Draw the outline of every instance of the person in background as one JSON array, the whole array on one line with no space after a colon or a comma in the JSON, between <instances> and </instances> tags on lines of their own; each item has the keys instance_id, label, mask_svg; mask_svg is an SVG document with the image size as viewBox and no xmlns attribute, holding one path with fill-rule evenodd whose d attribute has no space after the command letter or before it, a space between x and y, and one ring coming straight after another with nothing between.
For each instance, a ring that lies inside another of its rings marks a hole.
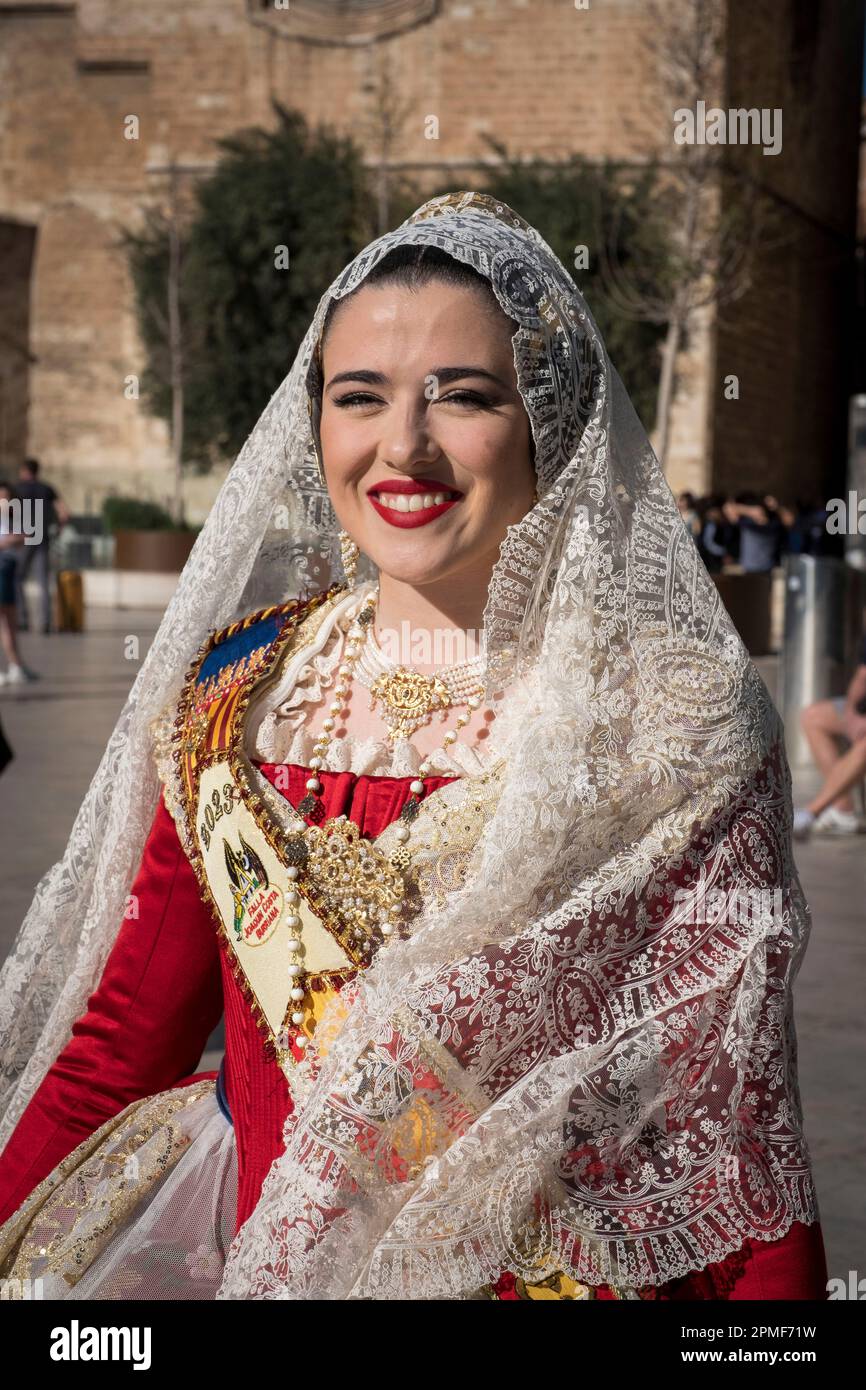
<instances>
[{"instance_id":1,"label":"person in background","mask_svg":"<svg viewBox=\"0 0 866 1390\"><path fill-rule=\"evenodd\" d=\"M739 563L746 573L765 573L771 570L779 563L784 539L785 529L779 517L774 498L769 497L762 500L755 494L746 492L738 495L732 504L728 504L729 519L736 520L740 529Z\"/></svg>"},{"instance_id":2,"label":"person in background","mask_svg":"<svg viewBox=\"0 0 866 1390\"><path fill-rule=\"evenodd\" d=\"M787 553L791 547L790 539L792 531L797 524L799 514L797 506L789 503L781 502L777 506L777 513L784 530L782 541L782 549Z\"/></svg>"},{"instance_id":3,"label":"person in background","mask_svg":"<svg viewBox=\"0 0 866 1390\"><path fill-rule=\"evenodd\" d=\"M720 573L725 566L732 563L731 547L732 535L732 526L725 518L722 499L716 495L707 499L703 512L703 523L700 535L699 548L708 572L712 574Z\"/></svg>"},{"instance_id":4,"label":"person in background","mask_svg":"<svg viewBox=\"0 0 866 1390\"><path fill-rule=\"evenodd\" d=\"M782 554L787 548L788 534L795 521L795 512L788 504L780 502L773 494L765 494L762 500L762 504L769 523L776 528L778 536L778 545L776 559L776 564L780 563Z\"/></svg>"},{"instance_id":5,"label":"person in background","mask_svg":"<svg viewBox=\"0 0 866 1390\"><path fill-rule=\"evenodd\" d=\"M24 546L24 536L16 525L12 507L13 495L11 487L6 482L0 482L0 645L8 663L6 671L0 671L0 686L22 684L36 677L23 664L18 651L16 629L16 581L17 555Z\"/></svg>"},{"instance_id":6,"label":"person in background","mask_svg":"<svg viewBox=\"0 0 866 1390\"><path fill-rule=\"evenodd\" d=\"M844 553L844 537L830 532L828 525L829 512L826 506L812 497L801 497L796 500L793 522L789 529L787 545L788 551L793 554L803 554L821 557L831 556L842 557Z\"/></svg>"},{"instance_id":7,"label":"person in background","mask_svg":"<svg viewBox=\"0 0 866 1390\"><path fill-rule=\"evenodd\" d=\"M726 539L728 554L732 563L739 563L740 551L740 537L739 510L738 505L732 496L727 496L722 504L721 510L726 530Z\"/></svg>"},{"instance_id":8,"label":"person in background","mask_svg":"<svg viewBox=\"0 0 866 1390\"><path fill-rule=\"evenodd\" d=\"M51 632L52 604L50 565L51 526L56 523L59 529L69 522L69 512L56 490L39 478L40 467L38 459L27 458L20 467L17 494L23 502L28 502L41 509L41 524L38 543L23 545L18 554L17 589L17 603L19 627L22 631L29 629L29 617L24 589L31 567L35 566L41 589L42 629L45 634Z\"/></svg>"},{"instance_id":9,"label":"person in background","mask_svg":"<svg viewBox=\"0 0 866 1390\"><path fill-rule=\"evenodd\" d=\"M793 829L794 838L805 839L813 833L840 835L855 834L862 829L860 817L855 813L850 791L866 772L866 637L864 637L859 663L845 696L814 702L801 712L801 724L816 762L825 779L820 792L808 805L795 811ZM840 740L847 740L848 748L844 752L840 747Z\"/></svg>"},{"instance_id":10,"label":"person in background","mask_svg":"<svg viewBox=\"0 0 866 1390\"><path fill-rule=\"evenodd\" d=\"M701 522L696 499L693 493L689 491L682 491L677 498L677 506L684 523L695 539L699 537L701 529Z\"/></svg>"},{"instance_id":11,"label":"person in background","mask_svg":"<svg viewBox=\"0 0 866 1390\"><path fill-rule=\"evenodd\" d=\"M2 724L0 721L0 775L13 759L15 755L5 736Z\"/></svg>"}]
</instances>

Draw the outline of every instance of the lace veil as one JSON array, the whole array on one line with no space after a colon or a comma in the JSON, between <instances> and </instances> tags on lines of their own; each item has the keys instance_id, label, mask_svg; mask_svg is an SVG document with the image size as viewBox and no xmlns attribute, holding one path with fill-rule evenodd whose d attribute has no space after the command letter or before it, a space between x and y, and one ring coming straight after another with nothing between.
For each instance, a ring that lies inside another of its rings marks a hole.
<instances>
[{"instance_id":1,"label":"lace veil","mask_svg":"<svg viewBox=\"0 0 866 1390\"><path fill-rule=\"evenodd\" d=\"M256 1208L233 1241L219 1298L465 1298L506 1268L533 1280L559 1269L586 1283L660 1284L818 1216L798 1090L791 988L808 938L809 917L791 857L789 779L778 716L700 560L582 295L543 238L508 207L475 191L436 197L360 253L325 292L291 370L270 401L224 483L118 721L60 861L43 877L1 978L3 1143L85 1007L112 945L159 793L150 724L177 696L187 667L208 634L254 608L324 588L338 576L337 521L315 467L307 394L327 303L353 290L386 252L403 243L435 245L488 277L501 307L515 322L514 361L534 440L539 502L508 531L490 581L484 624L488 692L511 688L498 719L504 756L497 798L482 827L464 884L414 919L410 939L392 943L326 1013L307 1057L290 1079L295 1107Z\"/></svg>"}]
</instances>

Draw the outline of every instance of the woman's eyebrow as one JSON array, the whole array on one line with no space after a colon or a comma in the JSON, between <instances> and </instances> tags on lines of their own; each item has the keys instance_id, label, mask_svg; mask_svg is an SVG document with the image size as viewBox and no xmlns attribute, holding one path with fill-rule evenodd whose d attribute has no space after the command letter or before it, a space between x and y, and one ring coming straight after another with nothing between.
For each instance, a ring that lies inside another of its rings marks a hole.
<instances>
[{"instance_id":1,"label":"woman's eyebrow","mask_svg":"<svg viewBox=\"0 0 866 1390\"><path fill-rule=\"evenodd\" d=\"M440 383L445 384L468 377L479 377L487 379L505 388L508 384L491 372L478 366L463 365L431 369L430 375L435 376ZM390 379L384 373L363 369L336 373L327 384L326 390L339 383L349 381L361 381L367 384L383 386L389 384Z\"/></svg>"}]
</instances>

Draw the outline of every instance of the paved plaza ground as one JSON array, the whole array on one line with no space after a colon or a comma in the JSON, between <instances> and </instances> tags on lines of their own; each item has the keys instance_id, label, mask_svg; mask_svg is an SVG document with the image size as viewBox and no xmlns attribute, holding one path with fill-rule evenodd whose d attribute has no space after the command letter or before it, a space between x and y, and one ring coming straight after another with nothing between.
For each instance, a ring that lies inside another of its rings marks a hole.
<instances>
[{"instance_id":1,"label":"paved plaza ground","mask_svg":"<svg viewBox=\"0 0 866 1390\"><path fill-rule=\"evenodd\" d=\"M8 953L39 877L61 856L74 817L138 667L124 657L126 638L137 634L143 659L159 618L156 611L95 610L88 614L87 633L22 637L24 660L44 676L39 682L22 690L0 692L0 716L17 757L0 780L0 836L3 888L0 904L0 959ZM847 841L817 840L797 848L798 867L813 911L812 937L794 992L800 1080L808 1142L812 1151L831 1275L866 1274L866 1203L864 1197L866 1030L863 1025L866 979L866 836ZM202 1065L216 1066L222 1047L222 1027L211 1037ZM795 795L805 796L814 785L814 773L795 771ZM775 664L771 659L759 664L772 692Z\"/></svg>"}]
</instances>

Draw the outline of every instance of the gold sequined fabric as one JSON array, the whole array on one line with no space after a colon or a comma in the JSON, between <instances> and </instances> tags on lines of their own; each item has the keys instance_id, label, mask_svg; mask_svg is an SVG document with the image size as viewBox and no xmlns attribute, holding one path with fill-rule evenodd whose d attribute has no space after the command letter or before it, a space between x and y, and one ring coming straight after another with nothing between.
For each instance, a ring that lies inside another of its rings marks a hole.
<instances>
[{"instance_id":1,"label":"gold sequined fabric","mask_svg":"<svg viewBox=\"0 0 866 1390\"><path fill-rule=\"evenodd\" d=\"M213 1298L222 1273L226 1250L233 1236L236 1211L236 1156L233 1130L217 1106L214 1080L205 1079L133 1102L86 1139L45 1178L0 1230L0 1271L7 1297L83 1298Z\"/></svg>"}]
</instances>

